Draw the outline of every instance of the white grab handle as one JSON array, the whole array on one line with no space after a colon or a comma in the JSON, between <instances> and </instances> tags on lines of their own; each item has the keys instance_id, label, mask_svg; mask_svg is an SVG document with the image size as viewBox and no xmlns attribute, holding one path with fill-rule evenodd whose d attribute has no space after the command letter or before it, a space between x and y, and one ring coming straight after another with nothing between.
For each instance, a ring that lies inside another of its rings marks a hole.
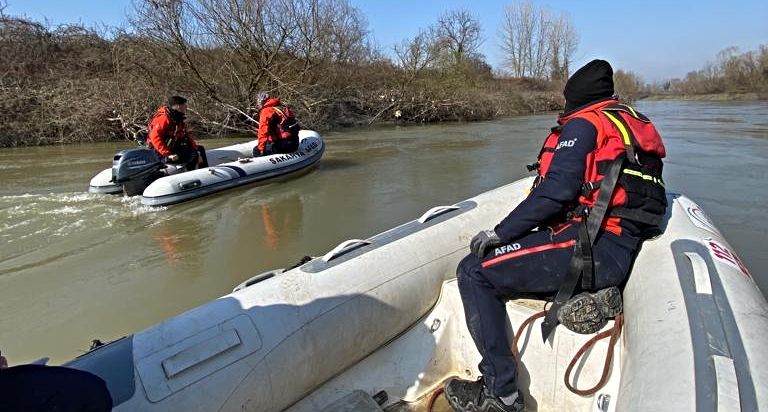
<instances>
[{"instance_id":1,"label":"white grab handle","mask_svg":"<svg viewBox=\"0 0 768 412\"><path fill-rule=\"evenodd\" d=\"M330 251L321 258L326 263L335 258L345 253L354 248L361 246L372 243L366 240L356 239L352 239L343 242Z\"/></svg>"},{"instance_id":2,"label":"white grab handle","mask_svg":"<svg viewBox=\"0 0 768 412\"><path fill-rule=\"evenodd\" d=\"M430 209L423 214L418 220L419 223L423 224L429 220L443 213L461 208L455 205L450 206L437 206Z\"/></svg>"}]
</instances>

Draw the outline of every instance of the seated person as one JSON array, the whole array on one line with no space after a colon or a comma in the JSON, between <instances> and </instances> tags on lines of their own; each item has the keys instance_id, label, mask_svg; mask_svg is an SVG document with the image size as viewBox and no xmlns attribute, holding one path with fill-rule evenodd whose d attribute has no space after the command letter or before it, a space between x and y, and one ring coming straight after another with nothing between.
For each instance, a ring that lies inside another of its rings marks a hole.
<instances>
[{"instance_id":1,"label":"seated person","mask_svg":"<svg viewBox=\"0 0 768 412\"><path fill-rule=\"evenodd\" d=\"M148 145L166 159L167 163L183 164L189 170L208 166L204 148L193 139L184 122L187 105L187 100L180 96L171 96L168 100L168 105L159 108L149 125Z\"/></svg>"},{"instance_id":2,"label":"seated person","mask_svg":"<svg viewBox=\"0 0 768 412\"><path fill-rule=\"evenodd\" d=\"M6 359L0 354L0 409L5 412L55 411L68 412L106 412L112 410L113 402L105 382L99 377L88 372L70 368L39 365L18 365L9 368Z\"/></svg>"},{"instance_id":3,"label":"seated person","mask_svg":"<svg viewBox=\"0 0 768 412\"><path fill-rule=\"evenodd\" d=\"M478 233L469 244L471 252L457 267L457 280L469 332L482 358L479 367L482 377L475 381L452 378L445 387L446 398L456 412L519 412L525 410L517 368L506 330L507 318L505 303L508 297L526 294L547 295L556 293L555 301L549 308L542 324L542 336L546 340L558 322L579 333L592 333L588 329L621 312L621 294L618 288L627 278L635 255L643 239L659 230L667 205L662 177L663 159L666 154L661 136L648 118L630 107L620 104L614 94L613 69L607 61L594 60L575 72L565 84L565 110L545 141L533 170L539 171L528 196L493 228ZM596 308L586 316L580 308ZM585 291L569 299L577 291Z\"/></svg>"},{"instance_id":4,"label":"seated person","mask_svg":"<svg viewBox=\"0 0 768 412\"><path fill-rule=\"evenodd\" d=\"M260 108L259 113L259 123L257 133L258 142L253 151L254 157L283 153L291 153L297 151L299 146L299 133L300 126L296 120L290 108L282 104L280 99L276 97L270 97L266 92L262 92L257 95L257 104Z\"/></svg>"}]
</instances>

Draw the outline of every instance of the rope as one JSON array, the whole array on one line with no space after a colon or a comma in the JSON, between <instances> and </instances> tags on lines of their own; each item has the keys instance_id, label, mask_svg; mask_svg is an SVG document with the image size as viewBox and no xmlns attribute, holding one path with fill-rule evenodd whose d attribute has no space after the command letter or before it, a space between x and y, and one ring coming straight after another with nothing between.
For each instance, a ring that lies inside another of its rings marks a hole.
<instances>
[{"instance_id":1,"label":"rope","mask_svg":"<svg viewBox=\"0 0 768 412\"><path fill-rule=\"evenodd\" d=\"M612 328L594 336L581 347L572 360L566 370L564 377L564 382L567 388L572 392L581 396L588 396L595 393L604 386L608 378L612 361L615 344L620 334L623 324L623 312L616 316L614 324ZM610 337L609 345L607 350L606 357L601 377L598 383L592 388L581 390L570 384L570 375L573 368L581 357L597 342L607 337Z\"/></svg>"},{"instance_id":2,"label":"rope","mask_svg":"<svg viewBox=\"0 0 768 412\"><path fill-rule=\"evenodd\" d=\"M574 356L566 370L564 377L564 382L567 388L572 392L581 396L588 396L594 394L606 384L609 374L613 356L614 347L623 326L623 312L615 317L615 321L612 328L594 336L584 344ZM596 343L609 336L610 340L601 377L597 384L591 388L587 389L581 390L570 384L570 376L574 367L582 356ZM526 328L536 320L545 316L547 311L541 311L529 317L522 323L514 337L511 350L520 370L521 358L518 349L518 342Z\"/></svg>"},{"instance_id":3,"label":"rope","mask_svg":"<svg viewBox=\"0 0 768 412\"><path fill-rule=\"evenodd\" d=\"M543 309L543 311L536 313L528 318L521 324L516 333L514 337L511 349L514 357L518 364L518 370L519 368L520 356L518 350L518 342L522 335L525 329L536 320L546 315L547 311Z\"/></svg>"},{"instance_id":4,"label":"rope","mask_svg":"<svg viewBox=\"0 0 768 412\"><path fill-rule=\"evenodd\" d=\"M427 412L432 412L433 410L434 405L439 396L444 393L444 388L445 387L441 386L436 390L434 391L429 400L427 408Z\"/></svg>"},{"instance_id":5,"label":"rope","mask_svg":"<svg viewBox=\"0 0 768 412\"><path fill-rule=\"evenodd\" d=\"M575 355L567 368L564 377L564 382L567 388L572 392L581 396L586 396L593 395L606 384L609 374L613 356L614 347L623 326L623 312L615 317L615 321L612 328L594 336L583 345ZM589 389L581 390L570 384L570 376L573 369L580 358L596 343L609 336L610 340L602 373L600 380L596 385ZM538 319L544 317L548 311L544 310L534 314L526 319L520 326L515 334L511 348L514 357L520 370L521 358L518 349L518 343L526 328ZM444 388L440 387L430 397L427 408L427 412L432 412L435 403L438 397L444 392Z\"/></svg>"}]
</instances>

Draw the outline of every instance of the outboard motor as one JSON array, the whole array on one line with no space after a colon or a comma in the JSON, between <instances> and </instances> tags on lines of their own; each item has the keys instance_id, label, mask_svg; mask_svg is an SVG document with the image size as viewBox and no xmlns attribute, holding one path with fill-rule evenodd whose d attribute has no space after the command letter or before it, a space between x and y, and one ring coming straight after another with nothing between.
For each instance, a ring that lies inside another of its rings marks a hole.
<instances>
[{"instance_id":1,"label":"outboard motor","mask_svg":"<svg viewBox=\"0 0 768 412\"><path fill-rule=\"evenodd\" d=\"M116 154L113 159L112 172L112 181L123 186L124 193L129 196L140 195L150 183L163 175L161 171L162 162L160 157L154 150L146 148L138 148L124 150Z\"/></svg>"}]
</instances>

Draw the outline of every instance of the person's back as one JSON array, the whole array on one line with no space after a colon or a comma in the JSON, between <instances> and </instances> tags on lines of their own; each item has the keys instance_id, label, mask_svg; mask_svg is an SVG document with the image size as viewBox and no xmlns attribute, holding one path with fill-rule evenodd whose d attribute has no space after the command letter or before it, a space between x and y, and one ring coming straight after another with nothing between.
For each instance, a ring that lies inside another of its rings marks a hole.
<instances>
[{"instance_id":1,"label":"person's back","mask_svg":"<svg viewBox=\"0 0 768 412\"><path fill-rule=\"evenodd\" d=\"M279 97L271 97L262 92L257 97L257 102L260 106L257 134L258 141L257 146L254 150L254 156L260 156L281 153L291 153L298 150L299 142L298 132L299 126L292 111L289 106L283 105Z\"/></svg>"},{"instance_id":2,"label":"person's back","mask_svg":"<svg viewBox=\"0 0 768 412\"><path fill-rule=\"evenodd\" d=\"M555 296L542 325L542 335L546 340L558 322L579 333L592 333L621 311L621 293L618 287L626 280L634 257L644 236L658 229L667 206L661 173L665 152L661 138L650 120L630 107L619 103L614 95L612 69L606 61L595 60L578 70L567 82L564 91L566 101L565 110L546 139L537 162L529 169L539 172L530 194L495 227L478 233L470 243L471 253L461 261L457 270L458 283L470 333L482 357L479 368L483 376L479 381L452 379L444 389L451 406L457 411L482 411L518 412L524 409L523 398L518 386L516 365L505 330L506 318L505 297L527 294ZM593 308L586 317L583 308ZM571 298L577 290L586 291Z\"/></svg>"}]
</instances>

